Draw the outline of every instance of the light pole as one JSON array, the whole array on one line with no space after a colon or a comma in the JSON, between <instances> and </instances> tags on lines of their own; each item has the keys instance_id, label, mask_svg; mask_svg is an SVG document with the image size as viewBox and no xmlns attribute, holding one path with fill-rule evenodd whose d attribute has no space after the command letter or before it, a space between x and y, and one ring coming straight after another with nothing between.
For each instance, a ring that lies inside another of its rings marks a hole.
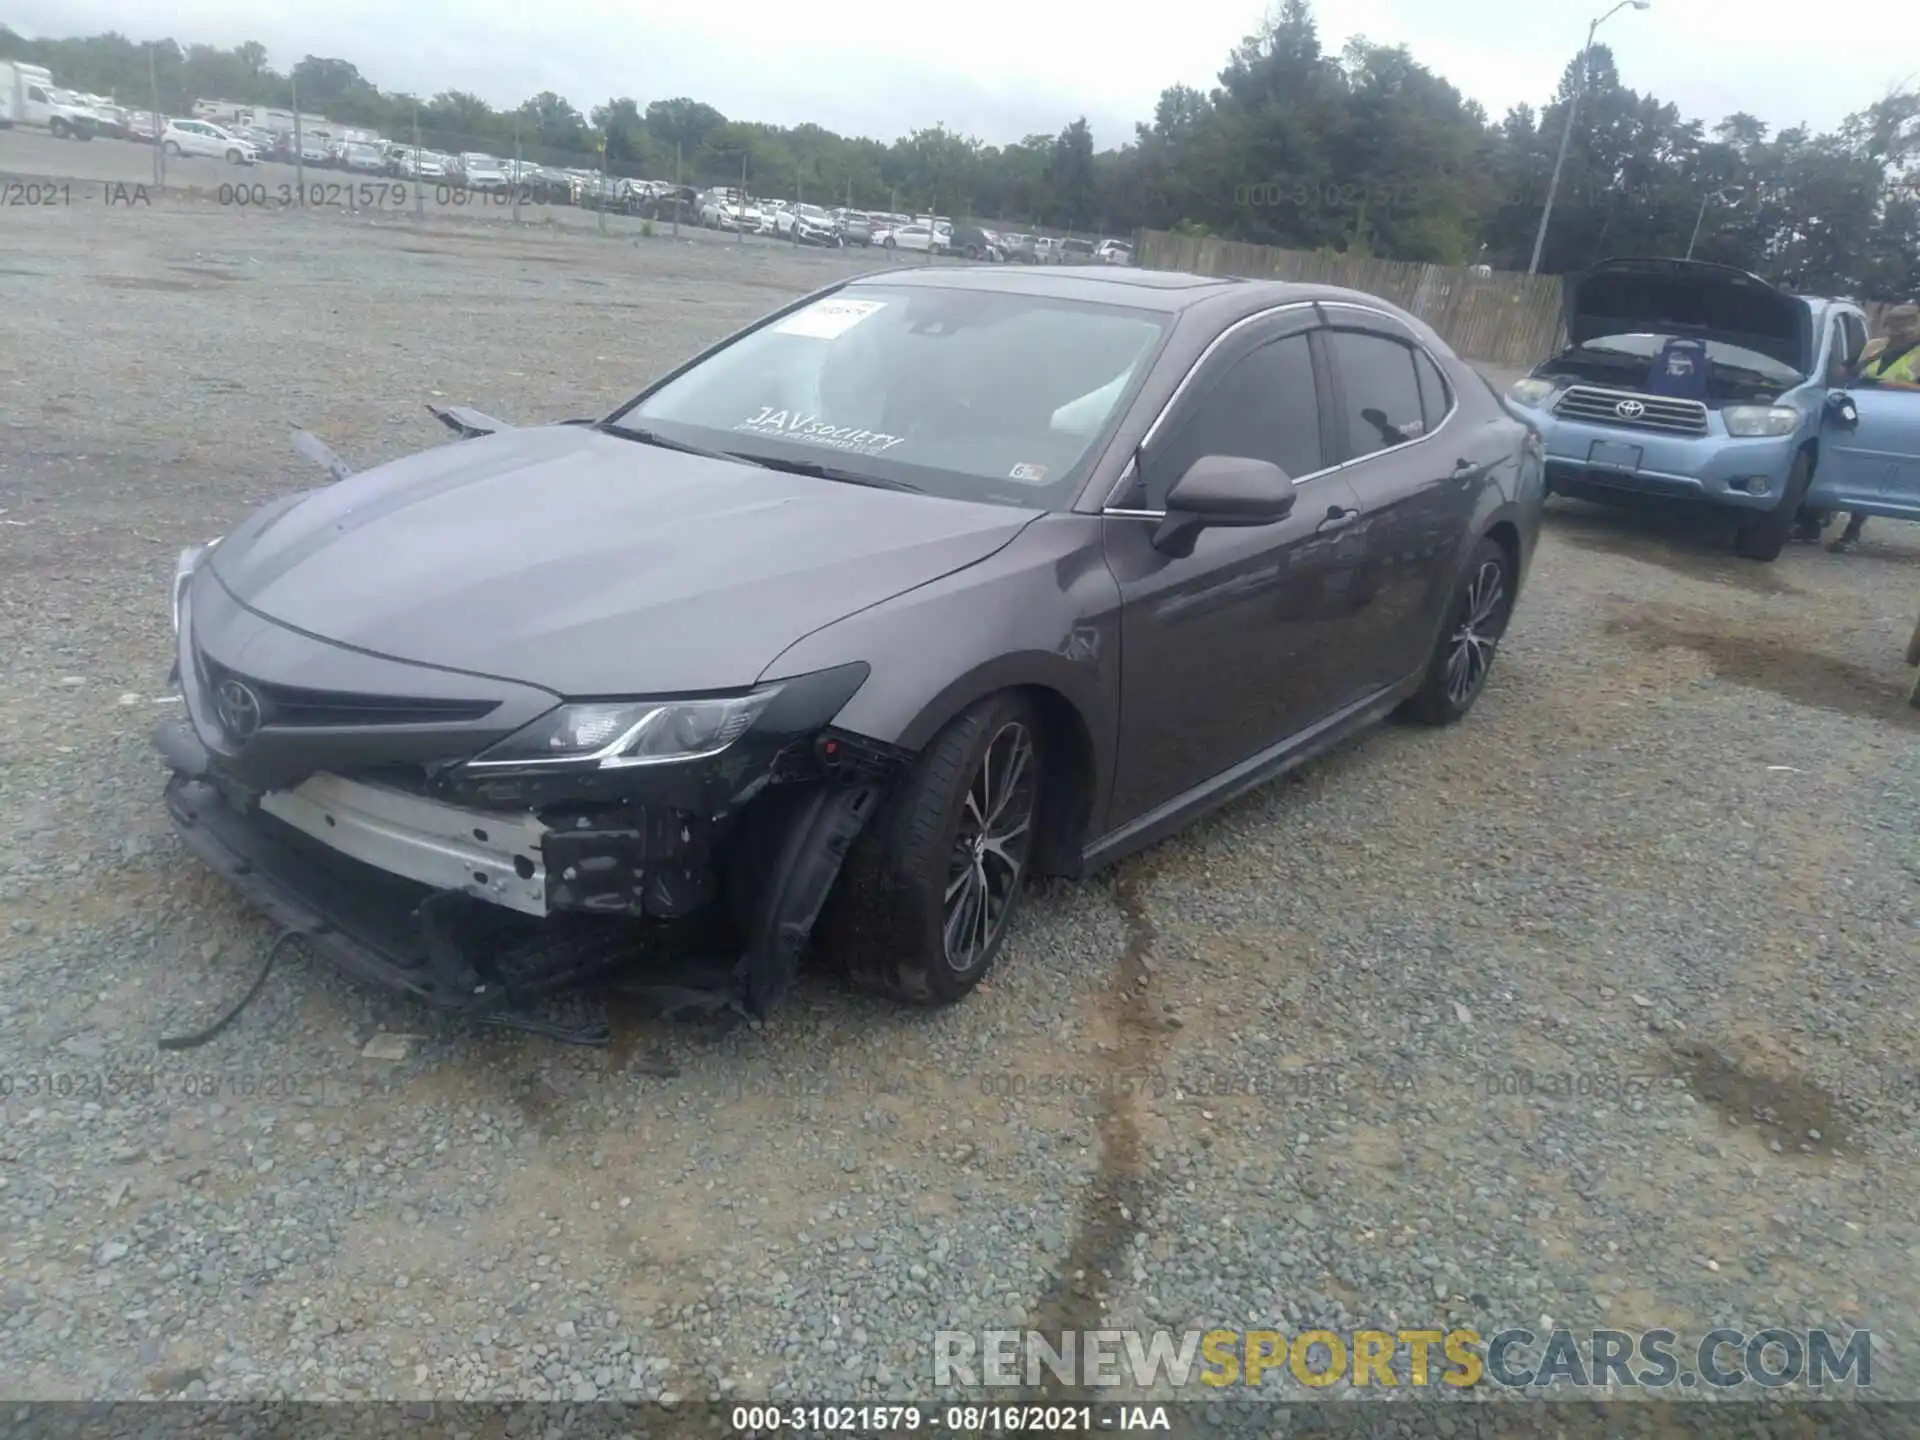
<instances>
[{"instance_id":1,"label":"light pole","mask_svg":"<svg viewBox=\"0 0 1920 1440\"><path fill-rule=\"evenodd\" d=\"M1583 91L1588 63L1595 33L1602 23L1620 10L1629 7L1639 10L1649 9L1651 0L1619 0L1612 8L1591 22L1586 42L1581 51L1576 69L1575 84L1546 199L1536 236L1528 271L1529 275L1538 274L1546 233L1575 122L1579 101Z\"/></svg>"},{"instance_id":2,"label":"light pole","mask_svg":"<svg viewBox=\"0 0 1920 1440\"><path fill-rule=\"evenodd\" d=\"M1706 211L1710 202L1716 199L1724 199L1724 190L1710 190L1703 194L1685 256L1689 261L1692 257L1700 235ZM1729 203L1728 208L1737 208L1739 200Z\"/></svg>"}]
</instances>

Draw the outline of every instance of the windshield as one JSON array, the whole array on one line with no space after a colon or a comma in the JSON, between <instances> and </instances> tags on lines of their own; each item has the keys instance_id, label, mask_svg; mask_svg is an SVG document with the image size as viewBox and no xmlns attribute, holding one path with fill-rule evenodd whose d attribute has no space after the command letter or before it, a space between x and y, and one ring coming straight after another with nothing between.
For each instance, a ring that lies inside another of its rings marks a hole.
<instances>
[{"instance_id":1,"label":"windshield","mask_svg":"<svg viewBox=\"0 0 1920 1440\"><path fill-rule=\"evenodd\" d=\"M1145 312L988 291L860 286L813 303L748 335L612 417L626 427L653 431L684 444L791 461L805 460L950 496L1050 508L1070 501L1097 442L1142 377L1165 331L1163 316Z\"/></svg>"},{"instance_id":2,"label":"windshield","mask_svg":"<svg viewBox=\"0 0 1920 1440\"><path fill-rule=\"evenodd\" d=\"M1751 372L1776 385L1792 386L1804 377L1775 358L1746 348L1709 339L1704 342L1709 361L1717 366ZM1670 340L1683 337L1643 332L1633 332L1597 337L1576 348L1576 354L1623 357L1650 362Z\"/></svg>"}]
</instances>

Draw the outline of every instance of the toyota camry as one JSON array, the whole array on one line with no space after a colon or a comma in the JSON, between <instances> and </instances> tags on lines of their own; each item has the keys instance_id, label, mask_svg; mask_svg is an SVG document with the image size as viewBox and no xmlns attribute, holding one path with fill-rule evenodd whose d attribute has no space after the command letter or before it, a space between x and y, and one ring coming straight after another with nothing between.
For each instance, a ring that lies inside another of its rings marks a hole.
<instances>
[{"instance_id":1,"label":"toyota camry","mask_svg":"<svg viewBox=\"0 0 1920 1440\"><path fill-rule=\"evenodd\" d=\"M435 412L462 438L356 475L310 436L297 437L333 480L269 504L218 541L181 555L172 596L184 714L159 729L171 818L190 847L267 913L352 972L473 1017L511 1025L533 995L613 963L688 975L757 1014L783 996L809 943L861 985L912 1004L963 998L992 966L1030 876L1081 876L1142 847L1396 710L1433 725L1461 720L1481 693L1534 550L1543 500L1540 440L1426 324L1356 291L1102 267L916 269L867 275L798 300L677 368L606 417L519 428L470 411Z\"/></svg>"}]
</instances>

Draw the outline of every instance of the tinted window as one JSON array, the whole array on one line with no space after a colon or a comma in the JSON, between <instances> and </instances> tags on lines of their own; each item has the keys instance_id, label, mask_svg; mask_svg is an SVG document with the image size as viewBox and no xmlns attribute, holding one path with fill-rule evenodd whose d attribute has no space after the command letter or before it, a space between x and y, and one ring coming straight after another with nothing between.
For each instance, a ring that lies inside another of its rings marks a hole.
<instances>
[{"instance_id":1,"label":"tinted window","mask_svg":"<svg viewBox=\"0 0 1920 1440\"><path fill-rule=\"evenodd\" d=\"M1414 362L1423 416L1427 433L1431 433L1443 420L1450 406L1449 391L1444 378L1432 360L1424 352L1414 350Z\"/></svg>"},{"instance_id":2,"label":"tinted window","mask_svg":"<svg viewBox=\"0 0 1920 1440\"><path fill-rule=\"evenodd\" d=\"M1145 508L1160 510L1173 483L1195 460L1208 455L1242 456L1271 461L1293 477L1303 477L1325 468L1310 348L1305 334L1268 343L1245 356L1206 385L1203 396L1164 449L1154 456L1146 482Z\"/></svg>"},{"instance_id":3,"label":"tinted window","mask_svg":"<svg viewBox=\"0 0 1920 1440\"><path fill-rule=\"evenodd\" d=\"M1333 331L1328 334L1340 372L1344 396L1343 414L1349 457L1361 457L1416 439L1425 429L1421 393L1411 347L1397 341L1353 331Z\"/></svg>"}]
</instances>

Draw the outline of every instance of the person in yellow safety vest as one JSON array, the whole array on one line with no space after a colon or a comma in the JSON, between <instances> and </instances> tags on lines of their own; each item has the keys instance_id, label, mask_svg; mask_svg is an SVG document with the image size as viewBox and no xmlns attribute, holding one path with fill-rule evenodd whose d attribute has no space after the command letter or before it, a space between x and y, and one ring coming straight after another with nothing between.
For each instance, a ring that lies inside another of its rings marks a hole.
<instances>
[{"instance_id":1,"label":"person in yellow safety vest","mask_svg":"<svg viewBox=\"0 0 1920 1440\"><path fill-rule=\"evenodd\" d=\"M1920 391L1920 306L1905 304L1891 308L1884 317L1885 334L1868 342L1857 365L1856 374L1859 380L1880 388ZM1859 541L1867 516L1851 512L1846 530L1827 547L1834 553L1846 552Z\"/></svg>"}]
</instances>

